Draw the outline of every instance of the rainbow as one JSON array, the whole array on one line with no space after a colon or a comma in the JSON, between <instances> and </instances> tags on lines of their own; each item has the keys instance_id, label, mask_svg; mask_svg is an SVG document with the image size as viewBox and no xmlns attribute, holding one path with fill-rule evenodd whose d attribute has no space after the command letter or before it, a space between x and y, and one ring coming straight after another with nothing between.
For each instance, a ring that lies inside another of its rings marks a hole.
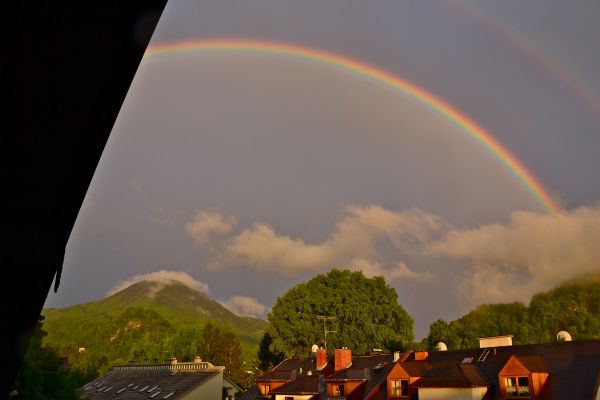
<instances>
[{"instance_id":1,"label":"rainbow","mask_svg":"<svg viewBox=\"0 0 600 400\"><path fill-rule=\"evenodd\" d=\"M538 46L535 45L523 35L519 33L516 29L502 24L493 19L493 17L485 13L475 2L454 1L441 3L457 10L472 21L474 21L500 38L534 62L544 67L545 71L553 75L567 88L573 92L594 113L594 117L600 118L600 100L589 90L587 85L570 72L548 53Z\"/></svg>"},{"instance_id":2,"label":"rainbow","mask_svg":"<svg viewBox=\"0 0 600 400\"><path fill-rule=\"evenodd\" d=\"M508 168L515 177L522 182L527 189L546 211L552 214L559 214L561 209L540 182L513 154L488 132L456 108L447 103L419 86L390 72L357 60L338 54L313 48L305 47L293 44L268 41L229 38L221 39L198 40L152 45L146 50L145 57L149 57L168 54L195 52L241 52L282 55L321 63L337 67L382 83L410 96L442 115L459 127L480 143Z\"/></svg>"}]
</instances>

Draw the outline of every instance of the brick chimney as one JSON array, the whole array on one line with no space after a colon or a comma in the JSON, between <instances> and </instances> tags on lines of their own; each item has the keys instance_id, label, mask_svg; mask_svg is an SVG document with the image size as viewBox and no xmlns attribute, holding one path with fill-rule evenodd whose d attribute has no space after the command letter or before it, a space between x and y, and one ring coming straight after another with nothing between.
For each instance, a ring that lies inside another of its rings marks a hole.
<instances>
[{"instance_id":1,"label":"brick chimney","mask_svg":"<svg viewBox=\"0 0 600 400\"><path fill-rule=\"evenodd\" d=\"M415 361L423 361L428 359L428 352L426 351L417 351L414 353Z\"/></svg>"},{"instance_id":2,"label":"brick chimney","mask_svg":"<svg viewBox=\"0 0 600 400\"><path fill-rule=\"evenodd\" d=\"M321 370L324 368L327 363L327 354L326 349L322 348L318 348L316 352L316 368L317 370Z\"/></svg>"},{"instance_id":3,"label":"brick chimney","mask_svg":"<svg viewBox=\"0 0 600 400\"><path fill-rule=\"evenodd\" d=\"M334 367L335 371L339 371L339 370L347 368L352 362L352 353L350 349L344 347L340 349L335 349L334 356Z\"/></svg>"}]
</instances>

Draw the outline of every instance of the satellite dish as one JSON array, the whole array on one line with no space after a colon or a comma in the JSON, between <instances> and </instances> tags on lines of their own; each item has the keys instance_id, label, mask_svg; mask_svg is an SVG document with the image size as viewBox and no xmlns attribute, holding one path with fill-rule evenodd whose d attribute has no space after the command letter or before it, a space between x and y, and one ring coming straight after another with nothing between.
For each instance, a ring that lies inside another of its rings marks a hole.
<instances>
[{"instance_id":1,"label":"satellite dish","mask_svg":"<svg viewBox=\"0 0 600 400\"><path fill-rule=\"evenodd\" d=\"M570 334L566 331L559 331L557 334L557 341L572 341L572 338Z\"/></svg>"},{"instance_id":2,"label":"satellite dish","mask_svg":"<svg viewBox=\"0 0 600 400\"><path fill-rule=\"evenodd\" d=\"M314 344L313 344L311 348L312 353L316 353L319 347L318 345Z\"/></svg>"},{"instance_id":3,"label":"satellite dish","mask_svg":"<svg viewBox=\"0 0 600 400\"><path fill-rule=\"evenodd\" d=\"M447 351L447 347L445 343L441 342L438 342L436 346L436 349L439 351Z\"/></svg>"}]
</instances>

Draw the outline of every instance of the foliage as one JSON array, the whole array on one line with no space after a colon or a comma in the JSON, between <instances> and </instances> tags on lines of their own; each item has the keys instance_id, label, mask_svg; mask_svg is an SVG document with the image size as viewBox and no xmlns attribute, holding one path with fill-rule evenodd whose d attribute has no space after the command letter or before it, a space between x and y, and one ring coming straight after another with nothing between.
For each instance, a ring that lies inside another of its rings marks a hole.
<instances>
[{"instance_id":1,"label":"foliage","mask_svg":"<svg viewBox=\"0 0 600 400\"><path fill-rule=\"evenodd\" d=\"M47 309L43 311L46 317L45 329L49 332L43 342L56 347L61 355L69 358L69 362L82 370L95 370L105 374L114 364L124 364L134 360L141 363L151 363L162 362L167 358L175 355L183 361L192 361L195 354L195 340L204 325L211 321L219 323L237 336L243 358L250 363L256 353L260 339L267 325L266 321L249 317L239 317L203 294L177 282L166 285L151 281L141 281L102 300L60 309ZM79 352L78 348L85 348L85 352ZM214 360L206 359L216 365Z\"/></svg>"},{"instance_id":2,"label":"foliage","mask_svg":"<svg viewBox=\"0 0 600 400\"><path fill-rule=\"evenodd\" d=\"M267 330L264 334L259 345L259 349L257 355L257 359L255 363L255 367L261 372L264 372L270 370L281 362L285 359L285 352L281 351L276 348L274 343L274 339L271 333Z\"/></svg>"},{"instance_id":3,"label":"foliage","mask_svg":"<svg viewBox=\"0 0 600 400\"><path fill-rule=\"evenodd\" d=\"M578 279L566 282L547 292L534 295L528 307L519 302L503 304L487 304L479 306L464 316L448 323L440 319L431 324L429 334L426 339L429 349L433 350L439 341L446 343L448 349L461 349L478 347L478 338L483 337L513 334L513 344L545 343L555 341L557 332L566 329L575 340L600 339L600 276L589 276L584 279Z\"/></svg>"},{"instance_id":4,"label":"foliage","mask_svg":"<svg viewBox=\"0 0 600 400\"><path fill-rule=\"evenodd\" d=\"M85 383L94 379L97 375L97 370L70 368L64 364L64 358L60 357L56 349L48 346L42 346L42 339L48 334L42 329L44 317L40 315L38 322L30 340L28 350L19 372L16 382L16 389L19 394L12 399L44 400L65 399L78 399L76 389Z\"/></svg>"},{"instance_id":5,"label":"foliage","mask_svg":"<svg viewBox=\"0 0 600 400\"><path fill-rule=\"evenodd\" d=\"M244 367L245 363L243 359L240 344L238 338L232 333L210 322L204 326L196 343L197 354L203 359L210 360L213 364L225 366L224 374L232 380L244 388L249 389L249 379Z\"/></svg>"},{"instance_id":6,"label":"foliage","mask_svg":"<svg viewBox=\"0 0 600 400\"><path fill-rule=\"evenodd\" d=\"M374 348L382 348L391 351L398 350L413 340L413 319L397 301L397 294L394 288L387 285L383 277L366 278L362 272L332 269L327 275L317 275L307 282L295 286L278 299L268 318L274 330L276 344L285 350L287 357L304 357L310 354L311 346L316 343L324 344L324 333L323 322L318 316L331 316L336 318L327 322L326 330L336 332L327 334L327 347L331 349L345 346L352 349L357 354L365 354Z\"/></svg>"}]
</instances>

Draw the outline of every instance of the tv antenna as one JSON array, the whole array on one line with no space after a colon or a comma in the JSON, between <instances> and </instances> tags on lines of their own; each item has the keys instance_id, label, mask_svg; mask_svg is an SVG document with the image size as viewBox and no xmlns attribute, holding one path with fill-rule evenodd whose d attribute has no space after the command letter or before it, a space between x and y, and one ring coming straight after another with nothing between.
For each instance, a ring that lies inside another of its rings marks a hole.
<instances>
[{"instance_id":1,"label":"tv antenna","mask_svg":"<svg viewBox=\"0 0 600 400\"><path fill-rule=\"evenodd\" d=\"M336 317L332 316L317 316L317 319L319 319L323 321L324 336L324 346L326 350L327 348L327 333L334 333L338 331L327 330L326 326L326 322L332 320L336 319Z\"/></svg>"}]
</instances>

